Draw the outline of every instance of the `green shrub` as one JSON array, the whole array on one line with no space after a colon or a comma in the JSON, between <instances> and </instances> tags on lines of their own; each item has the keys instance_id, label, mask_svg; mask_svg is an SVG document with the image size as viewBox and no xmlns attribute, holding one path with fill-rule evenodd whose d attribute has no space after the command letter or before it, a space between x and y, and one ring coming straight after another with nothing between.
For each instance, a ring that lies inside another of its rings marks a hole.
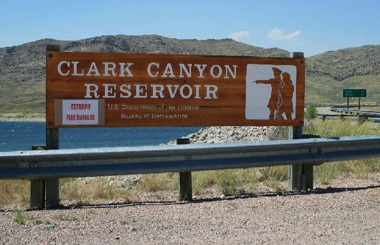
<instances>
[{"instance_id":1,"label":"green shrub","mask_svg":"<svg viewBox=\"0 0 380 245\"><path fill-rule=\"evenodd\" d=\"M18 209L14 210L14 212L15 217L14 220L17 224L21 225L25 225L26 221L29 220L33 219L33 217L31 216L26 215L24 212Z\"/></svg>"},{"instance_id":2,"label":"green shrub","mask_svg":"<svg viewBox=\"0 0 380 245\"><path fill-rule=\"evenodd\" d=\"M235 170L222 170L217 172L217 184L218 188L223 195L227 196L231 196L236 194L238 189L238 184L237 171Z\"/></svg>"},{"instance_id":3,"label":"green shrub","mask_svg":"<svg viewBox=\"0 0 380 245\"><path fill-rule=\"evenodd\" d=\"M192 182L193 186L193 194L195 195L199 195L202 191L203 190L209 187L211 187L217 183L217 176L216 172L218 171L199 171L201 172L196 172L192 173L193 178Z\"/></svg>"},{"instance_id":4,"label":"green shrub","mask_svg":"<svg viewBox=\"0 0 380 245\"><path fill-rule=\"evenodd\" d=\"M312 104L313 105L309 105L306 110L305 119L307 120L311 120L316 118L317 116L317 110L316 106Z\"/></svg>"}]
</instances>

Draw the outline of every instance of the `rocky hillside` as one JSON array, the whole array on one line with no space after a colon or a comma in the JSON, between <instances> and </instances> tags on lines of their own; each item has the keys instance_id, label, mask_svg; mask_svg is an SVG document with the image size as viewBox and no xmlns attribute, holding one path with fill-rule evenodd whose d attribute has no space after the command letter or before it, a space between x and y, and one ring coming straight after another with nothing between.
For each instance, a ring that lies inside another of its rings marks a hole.
<instances>
[{"instance_id":1,"label":"rocky hillside","mask_svg":"<svg viewBox=\"0 0 380 245\"><path fill-rule=\"evenodd\" d=\"M179 40L155 35L135 36L119 35L115 36L104 36L74 41L62 41L50 39L45 39L12 47L0 48L0 114L14 112L30 113L34 112L43 113L45 106L45 49L47 44L59 44L62 51L113 52L161 53L219 55L277 57L288 57L289 52L276 48L266 49L252 46L229 39L215 40ZM365 86L370 88L369 95L373 95L369 101L379 101L380 88L378 84L380 76L380 45L375 46L366 46L329 52L307 58L306 69L307 76L306 91L306 104L333 103L343 103L341 92L346 85L350 87L361 87Z\"/></svg>"},{"instance_id":2,"label":"rocky hillside","mask_svg":"<svg viewBox=\"0 0 380 245\"><path fill-rule=\"evenodd\" d=\"M308 58L307 72L310 74L321 75L326 75L331 77L338 81L342 81L350 77L372 75L380 75L380 45L368 45L356 48L349 48L336 51L331 51Z\"/></svg>"}]
</instances>

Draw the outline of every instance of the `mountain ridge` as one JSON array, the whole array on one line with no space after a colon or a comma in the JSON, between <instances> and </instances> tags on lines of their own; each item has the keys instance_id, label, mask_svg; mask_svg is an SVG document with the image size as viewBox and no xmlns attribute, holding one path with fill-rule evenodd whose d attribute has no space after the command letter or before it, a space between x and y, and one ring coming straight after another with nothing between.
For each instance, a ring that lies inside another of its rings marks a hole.
<instances>
[{"instance_id":1,"label":"mountain ridge","mask_svg":"<svg viewBox=\"0 0 380 245\"><path fill-rule=\"evenodd\" d=\"M212 39L204 40L186 39L182 40L155 35L134 36L124 35L107 35L72 41L64 41L47 38L11 47L0 48L0 113L15 111L30 112L36 111L43 114L45 106L45 49L48 44L60 45L62 51L73 52L116 52L149 53L189 54L235 56L280 57L289 57L290 52L277 48L266 48L256 47L229 39ZM380 87L377 83L380 79L380 45L365 45L360 47L350 48L327 52L306 58L306 87L305 104L343 103L341 92L346 86L355 87L365 86L372 90L367 94L372 95L369 101L373 102L380 101Z\"/></svg>"}]
</instances>

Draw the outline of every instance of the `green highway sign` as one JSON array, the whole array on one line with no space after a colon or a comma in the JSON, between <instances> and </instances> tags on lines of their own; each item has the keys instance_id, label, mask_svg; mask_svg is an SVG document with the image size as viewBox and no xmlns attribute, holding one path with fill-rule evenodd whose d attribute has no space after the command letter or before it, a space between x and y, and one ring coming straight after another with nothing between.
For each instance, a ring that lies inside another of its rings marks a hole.
<instances>
[{"instance_id":1,"label":"green highway sign","mask_svg":"<svg viewBox=\"0 0 380 245\"><path fill-rule=\"evenodd\" d=\"M343 89L343 97L367 97L367 90L365 89Z\"/></svg>"}]
</instances>

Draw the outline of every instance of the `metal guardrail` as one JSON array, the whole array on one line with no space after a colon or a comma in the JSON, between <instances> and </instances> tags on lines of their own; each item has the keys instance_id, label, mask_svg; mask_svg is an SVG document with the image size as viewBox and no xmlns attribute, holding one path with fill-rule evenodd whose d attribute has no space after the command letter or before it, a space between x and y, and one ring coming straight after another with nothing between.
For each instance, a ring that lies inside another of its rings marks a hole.
<instances>
[{"instance_id":1,"label":"metal guardrail","mask_svg":"<svg viewBox=\"0 0 380 245\"><path fill-rule=\"evenodd\" d=\"M335 108L331 108L331 111L337 112L343 114L354 115L359 116L376 117L380 117L380 111L366 110L351 109Z\"/></svg>"},{"instance_id":2,"label":"metal guardrail","mask_svg":"<svg viewBox=\"0 0 380 245\"><path fill-rule=\"evenodd\" d=\"M318 164L326 162L380 157L380 136L358 136L360 137L322 138L261 142L214 144L137 147L98 148L63 150L53 150L0 152L0 179L48 179L55 178L139 174L195 171L272 166L302 164Z\"/></svg>"},{"instance_id":3,"label":"metal guardrail","mask_svg":"<svg viewBox=\"0 0 380 245\"><path fill-rule=\"evenodd\" d=\"M326 119L329 118L346 118L362 120L366 120L378 123L380 122L380 111L368 110L349 109L337 107L338 106L335 106L329 109L332 111L338 114L331 114L319 113L317 114L318 118Z\"/></svg>"}]
</instances>

